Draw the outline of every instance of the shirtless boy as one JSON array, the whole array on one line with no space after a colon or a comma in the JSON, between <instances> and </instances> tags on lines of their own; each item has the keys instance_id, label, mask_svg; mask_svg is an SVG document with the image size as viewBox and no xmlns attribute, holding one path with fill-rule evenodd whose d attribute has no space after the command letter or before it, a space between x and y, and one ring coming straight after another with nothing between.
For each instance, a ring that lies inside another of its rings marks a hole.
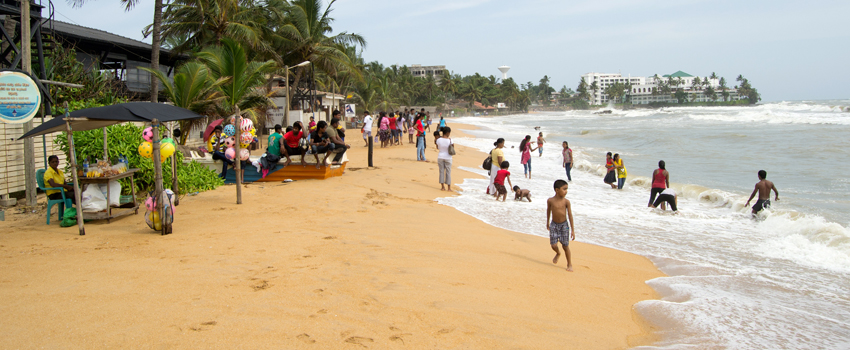
<instances>
[{"instance_id":1,"label":"shirtless boy","mask_svg":"<svg viewBox=\"0 0 850 350\"><path fill-rule=\"evenodd\" d=\"M550 243L551 247L556 253L552 263L556 265L561 255L557 244L560 240L567 260L567 271L573 272L571 260L571 254L568 246L570 240L575 240L575 233L570 201L565 198L568 190L568 182L559 179L554 182L555 195L547 200L547 220L546 227L550 234Z\"/></svg>"},{"instance_id":2,"label":"shirtless boy","mask_svg":"<svg viewBox=\"0 0 850 350\"><path fill-rule=\"evenodd\" d=\"M757 201L752 208L753 217L762 210L770 207L770 192L772 189L775 193L775 200L779 202L778 191L772 182L767 180L766 179L767 174L765 170L760 170L758 173L759 182L755 186L755 188L748 200L745 206L749 206L750 201L752 200L757 192L759 196Z\"/></svg>"}]
</instances>

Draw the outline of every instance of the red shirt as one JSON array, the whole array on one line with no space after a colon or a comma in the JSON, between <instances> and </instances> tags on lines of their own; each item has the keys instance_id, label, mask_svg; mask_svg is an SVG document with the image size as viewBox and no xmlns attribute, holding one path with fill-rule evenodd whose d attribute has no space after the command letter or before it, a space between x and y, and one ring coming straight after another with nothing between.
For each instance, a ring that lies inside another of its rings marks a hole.
<instances>
[{"instance_id":1,"label":"red shirt","mask_svg":"<svg viewBox=\"0 0 850 350\"><path fill-rule=\"evenodd\" d=\"M496 177L494 179L494 183L497 184L504 185L505 179L506 177L510 175L509 171L504 169L500 169L497 173Z\"/></svg>"},{"instance_id":2,"label":"red shirt","mask_svg":"<svg viewBox=\"0 0 850 350\"><path fill-rule=\"evenodd\" d=\"M423 135L424 133L425 128L423 124L424 123L423 120L420 119L417 123L416 121L416 126L417 132L418 130L417 136Z\"/></svg>"},{"instance_id":3,"label":"red shirt","mask_svg":"<svg viewBox=\"0 0 850 350\"><path fill-rule=\"evenodd\" d=\"M300 140L303 135L303 131L299 131L296 135L293 131L289 131L291 132L288 132L283 136L286 141L286 144L291 148L295 148L299 146Z\"/></svg>"},{"instance_id":4,"label":"red shirt","mask_svg":"<svg viewBox=\"0 0 850 350\"><path fill-rule=\"evenodd\" d=\"M392 117L391 117L387 119L389 119L389 125L391 130L397 130L397 127L396 118Z\"/></svg>"}]
</instances>

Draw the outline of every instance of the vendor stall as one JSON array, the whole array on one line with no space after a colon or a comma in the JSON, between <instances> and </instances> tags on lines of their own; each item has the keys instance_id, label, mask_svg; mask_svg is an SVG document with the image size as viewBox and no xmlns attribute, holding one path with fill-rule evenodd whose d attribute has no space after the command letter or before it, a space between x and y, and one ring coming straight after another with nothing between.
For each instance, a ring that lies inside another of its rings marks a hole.
<instances>
[{"instance_id":1,"label":"vendor stall","mask_svg":"<svg viewBox=\"0 0 850 350\"><path fill-rule=\"evenodd\" d=\"M119 174L99 177L80 177L79 181L81 185L99 185L104 184L107 190L106 194L107 204L104 211L92 212L84 211L85 219L90 220L106 219L109 224L112 218L124 216L132 214L138 214L138 210L139 206L135 199L136 196L134 178L134 174L140 169L134 168ZM112 192L112 187L110 183L128 177L130 178L132 196L133 200L131 201L132 207L126 208L123 207L113 208L113 203L110 203L110 199L114 196L120 196L120 192L116 194Z\"/></svg>"},{"instance_id":2,"label":"vendor stall","mask_svg":"<svg viewBox=\"0 0 850 350\"><path fill-rule=\"evenodd\" d=\"M153 159L160 159L160 146L159 127L162 122L202 118L204 117L188 110L170 105L146 102L132 102L108 106L79 110L70 113L66 112L65 116L52 119L23 135L20 139L61 131L67 132L69 136L70 160L72 170L77 168L77 160L75 154L72 130L82 131L103 128L110 125L126 122L141 122L150 123L152 130L151 140L152 146L151 155ZM155 183L155 190L152 197L160 198L163 192L161 162L154 161ZM77 209L77 219L80 235L85 235L84 220L92 218L92 213L83 213L82 208L78 204ZM80 186L85 180L75 171L72 172L75 187L76 203L82 203L80 196L81 190ZM164 225L158 225L162 234L171 233L170 221L163 220ZM158 213L158 217L166 217L162 201L158 201L154 210ZM105 219L110 219L115 217L108 208ZM129 172L129 177L135 172ZM104 154L107 154L105 145Z\"/></svg>"}]
</instances>

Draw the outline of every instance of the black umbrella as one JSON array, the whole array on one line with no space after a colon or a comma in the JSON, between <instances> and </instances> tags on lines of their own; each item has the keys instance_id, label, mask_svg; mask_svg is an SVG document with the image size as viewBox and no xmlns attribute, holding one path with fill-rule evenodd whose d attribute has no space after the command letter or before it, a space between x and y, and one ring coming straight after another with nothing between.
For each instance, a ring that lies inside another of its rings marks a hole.
<instances>
[{"instance_id":1,"label":"black umbrella","mask_svg":"<svg viewBox=\"0 0 850 350\"><path fill-rule=\"evenodd\" d=\"M155 119L165 122L201 118L205 117L183 108L165 104L148 102L130 102L121 104L78 110L70 113L72 130L81 131L96 129L115 124L127 122L149 122ZM66 130L66 122L63 117L58 116L27 132L18 139L22 139Z\"/></svg>"}]
</instances>

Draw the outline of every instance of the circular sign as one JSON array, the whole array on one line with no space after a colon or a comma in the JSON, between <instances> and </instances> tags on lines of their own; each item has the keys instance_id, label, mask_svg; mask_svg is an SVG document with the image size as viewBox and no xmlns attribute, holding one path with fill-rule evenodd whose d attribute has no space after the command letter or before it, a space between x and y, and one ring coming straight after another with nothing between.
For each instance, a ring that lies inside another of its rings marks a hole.
<instances>
[{"instance_id":1,"label":"circular sign","mask_svg":"<svg viewBox=\"0 0 850 350\"><path fill-rule=\"evenodd\" d=\"M21 124L30 121L38 111L41 101L41 94L37 85L28 75L19 72L5 71L0 73L0 120L6 123Z\"/></svg>"}]
</instances>

